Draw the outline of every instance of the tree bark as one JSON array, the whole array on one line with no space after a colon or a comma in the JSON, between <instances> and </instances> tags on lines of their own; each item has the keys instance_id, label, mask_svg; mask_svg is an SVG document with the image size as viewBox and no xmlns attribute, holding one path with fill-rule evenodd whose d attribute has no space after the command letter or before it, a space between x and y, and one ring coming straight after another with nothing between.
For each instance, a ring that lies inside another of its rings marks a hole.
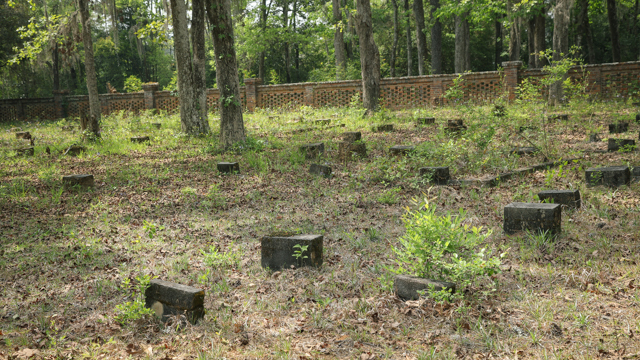
<instances>
[{"instance_id":1,"label":"tree bark","mask_svg":"<svg viewBox=\"0 0 640 360\"><path fill-rule=\"evenodd\" d=\"M84 61L85 65L86 81L88 91L90 112L89 120L87 125L87 129L94 137L99 138L101 134L100 133L101 107L98 90L94 56L93 44L91 36L91 19L88 7L89 0L78 0L78 6L82 27L82 33L85 57Z\"/></svg>"},{"instance_id":2,"label":"tree bark","mask_svg":"<svg viewBox=\"0 0 640 360\"><path fill-rule=\"evenodd\" d=\"M536 15L535 20L535 34L534 38L535 46L535 52L536 54L535 58L536 68L541 68L546 65L546 60L538 55L537 54L546 50L546 28L545 8L543 7L540 14Z\"/></svg>"},{"instance_id":3,"label":"tree bark","mask_svg":"<svg viewBox=\"0 0 640 360\"><path fill-rule=\"evenodd\" d=\"M413 6L414 14L416 25L416 37L418 61L418 71L419 75L425 75L426 73L425 63L426 53L426 37L424 31L425 24L424 11L424 7L423 0L414 0Z\"/></svg>"},{"instance_id":4,"label":"tree bark","mask_svg":"<svg viewBox=\"0 0 640 360\"><path fill-rule=\"evenodd\" d=\"M207 113L207 105L206 72L205 63L206 65L205 46L205 0L192 0L192 13L191 36L191 40L193 55L193 84L194 94L196 98L196 110L198 113L199 122L207 124L207 134L209 131L209 127Z\"/></svg>"},{"instance_id":5,"label":"tree bark","mask_svg":"<svg viewBox=\"0 0 640 360\"><path fill-rule=\"evenodd\" d=\"M60 88L59 64L59 59L58 46L57 41L56 43L53 50L52 57L52 62L53 84L53 90L59 90Z\"/></svg>"},{"instance_id":6,"label":"tree bark","mask_svg":"<svg viewBox=\"0 0 640 360\"><path fill-rule=\"evenodd\" d=\"M535 16L528 20L527 39L528 61L528 68L536 68L535 51Z\"/></svg>"},{"instance_id":7,"label":"tree bark","mask_svg":"<svg viewBox=\"0 0 640 360\"><path fill-rule=\"evenodd\" d=\"M363 88L363 106L372 113L378 110L378 99L380 95L380 59L379 52L374 40L373 33L373 27L370 0L356 0L356 7L357 15L355 21L359 42L361 65L361 69Z\"/></svg>"},{"instance_id":8,"label":"tree bark","mask_svg":"<svg viewBox=\"0 0 640 360\"><path fill-rule=\"evenodd\" d=\"M393 7L393 21L394 27L393 40L390 58L390 76L395 77L396 75L395 70L397 49L399 38L398 7L397 0L391 0Z\"/></svg>"},{"instance_id":9,"label":"tree bark","mask_svg":"<svg viewBox=\"0 0 640 360\"><path fill-rule=\"evenodd\" d=\"M611 39L611 43L612 57L613 62L621 62L621 52L619 38L617 8L616 0L606 0L607 10L608 19Z\"/></svg>"},{"instance_id":10,"label":"tree bark","mask_svg":"<svg viewBox=\"0 0 640 360\"><path fill-rule=\"evenodd\" d=\"M193 135L208 134L210 130L207 119L202 117L201 106L201 88L194 83L195 78L200 76L200 71L192 60L191 51L189 44L189 34L187 20L185 0L171 0L171 8L174 36L174 42L180 103L180 111L182 130L185 134ZM194 12L193 15L199 14L201 16L205 15L201 12ZM193 48L198 50L201 45L197 45ZM202 39L204 42L204 35Z\"/></svg>"},{"instance_id":11,"label":"tree bark","mask_svg":"<svg viewBox=\"0 0 640 360\"><path fill-rule=\"evenodd\" d=\"M234 41L233 24L231 16L231 0L207 0L207 13L214 41L214 48L218 89L220 93L219 101L220 119L220 144L226 148L238 142L244 142L246 138L242 112L242 105L240 101L238 70Z\"/></svg>"},{"instance_id":12,"label":"tree bark","mask_svg":"<svg viewBox=\"0 0 640 360\"><path fill-rule=\"evenodd\" d=\"M573 0L558 0L557 4L554 8L554 13L553 54L553 61L559 61L568 55L569 47L569 34L570 11L573 4ZM562 83L566 77L551 85L549 91L549 104L554 105L564 100L564 93Z\"/></svg>"},{"instance_id":13,"label":"tree bark","mask_svg":"<svg viewBox=\"0 0 640 360\"><path fill-rule=\"evenodd\" d=\"M346 50L344 40L344 35L343 31L344 27L344 24L342 24L342 13L340 7L340 0L332 0L333 8L333 13L335 30L334 39L334 49L336 65L336 80L341 80L346 78L346 71L347 67L346 56Z\"/></svg>"},{"instance_id":14,"label":"tree bark","mask_svg":"<svg viewBox=\"0 0 640 360\"><path fill-rule=\"evenodd\" d=\"M284 45L284 55L285 65L286 83L291 83L290 62L290 53L289 44L286 40L283 45ZM288 27L289 15L289 4L288 0L285 0L283 6L283 25L285 29L285 36L288 36L289 30L288 32L289 26Z\"/></svg>"},{"instance_id":15,"label":"tree bark","mask_svg":"<svg viewBox=\"0 0 640 360\"><path fill-rule=\"evenodd\" d=\"M470 69L470 55L469 24L467 18L468 12L459 15L455 15L455 46L454 65L456 73L462 73Z\"/></svg>"},{"instance_id":16,"label":"tree bark","mask_svg":"<svg viewBox=\"0 0 640 360\"><path fill-rule=\"evenodd\" d=\"M495 21L495 61L494 59L495 65L495 69L493 70L498 70L498 67L501 66L502 60L501 61L502 55L502 51L503 47L502 40L502 23L499 21Z\"/></svg>"},{"instance_id":17,"label":"tree bark","mask_svg":"<svg viewBox=\"0 0 640 360\"><path fill-rule=\"evenodd\" d=\"M442 25L439 19L435 17L435 12L440 8L439 0L430 0L431 7L430 11L430 15L433 20L434 18L434 23L431 29L431 73L434 74L442 74Z\"/></svg>"},{"instance_id":18,"label":"tree bark","mask_svg":"<svg viewBox=\"0 0 640 360\"><path fill-rule=\"evenodd\" d=\"M520 21L519 17L512 15L513 10L512 7L513 5L511 1L507 1L507 5L508 7L507 12L509 15L509 19L511 22L510 34L509 45L509 61L516 61L520 60L520 48L521 44L520 39Z\"/></svg>"},{"instance_id":19,"label":"tree bark","mask_svg":"<svg viewBox=\"0 0 640 360\"><path fill-rule=\"evenodd\" d=\"M592 64L596 64L595 53L595 46L593 41L593 37L590 26L589 21L588 11L589 5L589 0L579 0L580 12L578 16L578 27L579 39L578 43L582 46L584 52L586 47L588 63Z\"/></svg>"},{"instance_id":20,"label":"tree bark","mask_svg":"<svg viewBox=\"0 0 640 360\"><path fill-rule=\"evenodd\" d=\"M406 24L406 37L407 59L407 76L412 76L412 47L410 19L409 6L409 0L404 0L404 12Z\"/></svg>"}]
</instances>

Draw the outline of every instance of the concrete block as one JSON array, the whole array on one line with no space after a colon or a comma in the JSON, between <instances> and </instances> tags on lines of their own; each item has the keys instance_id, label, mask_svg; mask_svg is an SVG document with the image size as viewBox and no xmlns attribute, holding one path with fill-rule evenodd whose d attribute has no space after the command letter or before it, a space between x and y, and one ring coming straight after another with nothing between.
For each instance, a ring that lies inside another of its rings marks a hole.
<instances>
[{"instance_id":1,"label":"concrete block","mask_svg":"<svg viewBox=\"0 0 640 360\"><path fill-rule=\"evenodd\" d=\"M406 275L397 275L394 280L394 293L400 298L404 300L416 300L420 298L418 291L427 291L433 286L434 290L438 291L443 290L450 290L452 293L455 292L456 286L454 283L434 280Z\"/></svg>"},{"instance_id":2,"label":"concrete block","mask_svg":"<svg viewBox=\"0 0 640 360\"><path fill-rule=\"evenodd\" d=\"M94 187L94 176L90 174L80 174L74 175L63 176L62 180L64 189L68 189L72 187L77 186L84 188Z\"/></svg>"},{"instance_id":3,"label":"concrete block","mask_svg":"<svg viewBox=\"0 0 640 360\"><path fill-rule=\"evenodd\" d=\"M640 123L640 113L638 114L637 114L635 119L636 121L636 123Z\"/></svg>"},{"instance_id":4,"label":"concrete block","mask_svg":"<svg viewBox=\"0 0 640 360\"><path fill-rule=\"evenodd\" d=\"M159 129L161 128L162 124L160 123L151 123L151 126L156 128Z\"/></svg>"},{"instance_id":5,"label":"concrete block","mask_svg":"<svg viewBox=\"0 0 640 360\"><path fill-rule=\"evenodd\" d=\"M525 203L515 202L504 207L504 218L503 229L507 234L511 234L525 230L537 232L548 231L549 233L556 234L561 232L561 204L533 203Z\"/></svg>"},{"instance_id":6,"label":"concrete block","mask_svg":"<svg viewBox=\"0 0 640 360\"><path fill-rule=\"evenodd\" d=\"M448 120L447 125L447 127L445 127L445 132L452 135L458 135L465 131L467 128L463 123L463 119L455 119L451 120Z\"/></svg>"},{"instance_id":7,"label":"concrete block","mask_svg":"<svg viewBox=\"0 0 640 360\"><path fill-rule=\"evenodd\" d=\"M450 179L450 174L449 167L425 167L419 169L421 177L426 177L430 178L430 181L438 185L447 185Z\"/></svg>"},{"instance_id":8,"label":"concrete block","mask_svg":"<svg viewBox=\"0 0 640 360\"><path fill-rule=\"evenodd\" d=\"M541 201L547 200L552 203L557 204L563 205L572 208L581 208L581 199L579 190L546 190L538 193L538 196Z\"/></svg>"},{"instance_id":9,"label":"concrete block","mask_svg":"<svg viewBox=\"0 0 640 360\"><path fill-rule=\"evenodd\" d=\"M622 150L624 151L626 150L630 151L635 150L636 146L636 144L635 140L631 139L619 139L609 138L608 141L608 149L606 149L610 152L614 152Z\"/></svg>"},{"instance_id":10,"label":"concrete block","mask_svg":"<svg viewBox=\"0 0 640 360\"><path fill-rule=\"evenodd\" d=\"M608 125L609 129L609 131L611 134L628 132L629 124L630 123L624 122L623 123L619 123L611 124Z\"/></svg>"},{"instance_id":11,"label":"concrete block","mask_svg":"<svg viewBox=\"0 0 640 360\"><path fill-rule=\"evenodd\" d=\"M321 125L321 126L325 125L329 125L331 123L331 119L319 119L311 121L315 124Z\"/></svg>"},{"instance_id":12,"label":"concrete block","mask_svg":"<svg viewBox=\"0 0 640 360\"><path fill-rule=\"evenodd\" d=\"M72 145L64 151L64 155L75 157L86 151L86 148L82 146L76 145Z\"/></svg>"},{"instance_id":13,"label":"concrete block","mask_svg":"<svg viewBox=\"0 0 640 360\"><path fill-rule=\"evenodd\" d=\"M266 236L261 239L261 267L273 270L279 270L285 268L290 268L292 265L296 267L310 266L313 267L320 267L323 262L323 235L295 235L293 236ZM302 253L302 257L298 259L293 255L300 249L293 247L297 245L307 246L307 250Z\"/></svg>"},{"instance_id":14,"label":"concrete block","mask_svg":"<svg viewBox=\"0 0 640 360\"><path fill-rule=\"evenodd\" d=\"M331 167L317 164L311 164L310 168L309 169L309 173L325 177L330 177L332 172L332 168Z\"/></svg>"},{"instance_id":15,"label":"concrete block","mask_svg":"<svg viewBox=\"0 0 640 360\"><path fill-rule=\"evenodd\" d=\"M555 120L561 120L565 121L569 120L569 115L567 114L556 114L552 115L549 115L548 118L550 121Z\"/></svg>"},{"instance_id":16,"label":"concrete block","mask_svg":"<svg viewBox=\"0 0 640 360\"><path fill-rule=\"evenodd\" d=\"M361 139L361 132L346 132L342 134L343 136L343 141L349 142L353 142L360 141Z\"/></svg>"},{"instance_id":17,"label":"concrete block","mask_svg":"<svg viewBox=\"0 0 640 360\"><path fill-rule=\"evenodd\" d=\"M612 167L590 168L585 171L585 180L588 186L594 186L603 185L611 187L616 187L630 184L631 176L630 170L628 166L610 166Z\"/></svg>"},{"instance_id":18,"label":"concrete block","mask_svg":"<svg viewBox=\"0 0 640 360\"><path fill-rule=\"evenodd\" d=\"M324 143L311 143L313 144L308 144L300 146L300 150L304 153L306 158L309 159L314 158L324 153Z\"/></svg>"},{"instance_id":19,"label":"concrete block","mask_svg":"<svg viewBox=\"0 0 640 360\"><path fill-rule=\"evenodd\" d=\"M415 146L414 146L395 145L397 146L392 146L389 150L391 155L397 155L401 156L410 154L411 153L415 150Z\"/></svg>"},{"instance_id":20,"label":"concrete block","mask_svg":"<svg viewBox=\"0 0 640 360\"><path fill-rule=\"evenodd\" d=\"M366 144L362 142L351 142L343 141L338 144L338 158L342 161L351 160L355 156L363 158L367 157L367 153Z\"/></svg>"},{"instance_id":21,"label":"concrete block","mask_svg":"<svg viewBox=\"0 0 640 360\"><path fill-rule=\"evenodd\" d=\"M145 302L146 307L154 310L156 316L164 321L168 320L170 316L179 315L185 315L188 320L194 324L200 319L204 317L205 312L204 305L205 291L197 288L157 279L153 279L145 292L146 301Z\"/></svg>"},{"instance_id":22,"label":"concrete block","mask_svg":"<svg viewBox=\"0 0 640 360\"><path fill-rule=\"evenodd\" d=\"M375 131L378 132L389 132L393 131L393 124L383 124L385 125L380 125L375 128Z\"/></svg>"},{"instance_id":23,"label":"concrete block","mask_svg":"<svg viewBox=\"0 0 640 360\"><path fill-rule=\"evenodd\" d=\"M21 132L16 132L15 135L17 139L24 139L28 140L32 138L30 132L26 131L19 131Z\"/></svg>"},{"instance_id":24,"label":"concrete block","mask_svg":"<svg viewBox=\"0 0 640 360\"><path fill-rule=\"evenodd\" d=\"M589 142L600 142L601 140L601 139L598 133L592 133L590 134L589 135Z\"/></svg>"},{"instance_id":25,"label":"concrete block","mask_svg":"<svg viewBox=\"0 0 640 360\"><path fill-rule=\"evenodd\" d=\"M240 171L238 162L221 162L217 163L217 168L219 172L224 173L239 173Z\"/></svg>"},{"instance_id":26,"label":"concrete block","mask_svg":"<svg viewBox=\"0 0 640 360\"><path fill-rule=\"evenodd\" d=\"M535 154L535 153L539 152L539 149L534 147L518 147L511 149L510 152L511 155L516 154L520 156L531 155Z\"/></svg>"},{"instance_id":27,"label":"concrete block","mask_svg":"<svg viewBox=\"0 0 640 360\"><path fill-rule=\"evenodd\" d=\"M22 156L34 156L35 152L34 147L25 147L27 148L23 148L17 149L15 150L17 155Z\"/></svg>"},{"instance_id":28,"label":"concrete block","mask_svg":"<svg viewBox=\"0 0 640 360\"><path fill-rule=\"evenodd\" d=\"M631 180L632 182L636 183L640 182L640 165L636 166L634 166L632 171L631 172Z\"/></svg>"},{"instance_id":29,"label":"concrete block","mask_svg":"<svg viewBox=\"0 0 640 360\"><path fill-rule=\"evenodd\" d=\"M137 137L134 137L130 138L131 142L138 143L150 142L150 140L149 136L141 136Z\"/></svg>"}]
</instances>

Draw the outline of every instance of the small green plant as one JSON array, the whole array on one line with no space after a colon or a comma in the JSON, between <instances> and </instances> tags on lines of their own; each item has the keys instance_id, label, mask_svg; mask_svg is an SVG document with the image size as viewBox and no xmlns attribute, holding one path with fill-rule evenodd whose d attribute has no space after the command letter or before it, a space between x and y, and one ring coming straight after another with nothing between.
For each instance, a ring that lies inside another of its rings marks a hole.
<instances>
[{"instance_id":1,"label":"small green plant","mask_svg":"<svg viewBox=\"0 0 640 360\"><path fill-rule=\"evenodd\" d=\"M133 322L154 314L153 310L145 307L144 294L150 283L151 277L150 275L144 275L142 276L137 276L136 279L137 285L133 286L129 278L124 279L121 286L121 290L125 293L133 292L132 296L134 300L116 306L116 313L115 320L123 325Z\"/></svg>"},{"instance_id":2,"label":"small green plant","mask_svg":"<svg viewBox=\"0 0 640 360\"><path fill-rule=\"evenodd\" d=\"M397 187L396 188L392 188L382 193L377 199L378 202L389 205L392 205L398 202L398 195L401 191L401 188Z\"/></svg>"},{"instance_id":3,"label":"small green plant","mask_svg":"<svg viewBox=\"0 0 640 360\"><path fill-rule=\"evenodd\" d=\"M392 248L397 257L396 261L397 267L391 270L397 273L405 273L416 276L431 278L437 280L450 281L456 283L460 290L476 283L480 278L493 275L499 272L500 260L504 255L494 256L487 252L485 248L479 248L491 233L490 231L483 232L483 227L472 227L463 224L466 214L461 208L457 214L436 215L436 206L430 205L429 201L425 200L419 203L414 198L413 202L418 206L417 210L408 209L403 219L406 230L406 234L399 239L400 245ZM435 294L432 290L428 295L441 298L436 300L445 300L450 297L446 294ZM451 295L459 298L461 293Z\"/></svg>"},{"instance_id":4,"label":"small green plant","mask_svg":"<svg viewBox=\"0 0 640 360\"><path fill-rule=\"evenodd\" d=\"M218 184L214 184L210 186L209 191L206 196L206 200L202 204L210 206L214 208L223 208L226 204L227 200L223 193L219 188Z\"/></svg>"},{"instance_id":5,"label":"small green plant","mask_svg":"<svg viewBox=\"0 0 640 360\"><path fill-rule=\"evenodd\" d=\"M464 91L463 87L464 81L463 74L459 74L457 78L453 79L453 85L446 90L443 97L455 103L461 103L464 98Z\"/></svg>"},{"instance_id":6,"label":"small green plant","mask_svg":"<svg viewBox=\"0 0 640 360\"><path fill-rule=\"evenodd\" d=\"M207 267L217 269L224 269L237 268L241 257L241 252L237 250L231 250L235 244L231 243L228 251L224 252L219 252L215 245L211 245L208 252L204 250L201 250L201 254L204 256L203 261Z\"/></svg>"},{"instance_id":7,"label":"small green plant","mask_svg":"<svg viewBox=\"0 0 640 360\"><path fill-rule=\"evenodd\" d=\"M307 259L308 257L307 255L303 255L307 252L309 245L303 245L297 244L293 246L294 250L293 256L295 257L299 264L300 266L304 259Z\"/></svg>"},{"instance_id":8,"label":"small green plant","mask_svg":"<svg viewBox=\"0 0 640 360\"><path fill-rule=\"evenodd\" d=\"M155 235L158 230L163 230L166 228L163 226L159 226L155 223L144 220L143 223L143 229L147 234L150 239L154 239Z\"/></svg>"}]
</instances>

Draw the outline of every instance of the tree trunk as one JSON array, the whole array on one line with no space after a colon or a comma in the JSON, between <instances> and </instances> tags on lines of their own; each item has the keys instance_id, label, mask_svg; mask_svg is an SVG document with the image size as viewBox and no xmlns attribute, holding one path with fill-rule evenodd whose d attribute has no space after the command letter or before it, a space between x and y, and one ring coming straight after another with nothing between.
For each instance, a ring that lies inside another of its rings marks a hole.
<instances>
[{"instance_id":1,"label":"tree trunk","mask_svg":"<svg viewBox=\"0 0 640 360\"><path fill-rule=\"evenodd\" d=\"M390 77L396 77L395 69L397 49L399 38L398 10L398 5L397 0L391 0L393 7L393 17L394 23L393 36L393 40L390 58Z\"/></svg>"},{"instance_id":2,"label":"tree trunk","mask_svg":"<svg viewBox=\"0 0 640 360\"><path fill-rule=\"evenodd\" d=\"M573 0L558 0L557 4L554 8L554 13L553 52L553 61L559 61L568 55L569 48L569 39L568 35L569 31L570 11L573 4ZM549 103L552 105L558 104L559 102L563 101L564 95L562 83L566 77L551 85L549 91Z\"/></svg>"},{"instance_id":3,"label":"tree trunk","mask_svg":"<svg viewBox=\"0 0 640 360\"><path fill-rule=\"evenodd\" d=\"M285 65L286 83L291 83L290 62L290 53L289 44L286 40L283 45L284 45L284 55ZM285 36L288 36L289 30L288 24L289 14L289 4L288 0L285 0L283 6L283 25L285 29Z\"/></svg>"},{"instance_id":4,"label":"tree trunk","mask_svg":"<svg viewBox=\"0 0 640 360\"><path fill-rule=\"evenodd\" d=\"M202 117L200 101L201 101L201 94L195 92L202 90L194 84L194 79L200 75L200 69L197 69L191 57L191 50L189 44L189 35L186 11L186 5L184 0L171 0L171 8L174 36L174 42L178 83L178 89L180 100L180 112L182 131L187 134L192 135L208 134L210 131L208 121ZM202 12L194 12L193 15L199 14L203 16ZM197 45L193 47L198 49L202 45Z\"/></svg>"},{"instance_id":5,"label":"tree trunk","mask_svg":"<svg viewBox=\"0 0 640 360\"><path fill-rule=\"evenodd\" d=\"M535 34L534 38L535 46L535 53L538 54L546 50L546 28L545 8L543 7L540 14L536 15L535 20ZM535 58L536 68L541 68L546 65L546 60L538 55L536 55Z\"/></svg>"},{"instance_id":6,"label":"tree trunk","mask_svg":"<svg viewBox=\"0 0 640 360\"><path fill-rule=\"evenodd\" d=\"M621 52L620 47L618 27L618 23L617 8L616 0L606 0L607 10L611 40L612 58L613 62L620 62L621 58L620 54Z\"/></svg>"},{"instance_id":7,"label":"tree trunk","mask_svg":"<svg viewBox=\"0 0 640 360\"><path fill-rule=\"evenodd\" d=\"M59 59L58 46L57 41L56 43L53 50L52 57L52 62L53 84L53 90L59 90L60 88L59 66Z\"/></svg>"},{"instance_id":8,"label":"tree trunk","mask_svg":"<svg viewBox=\"0 0 640 360\"><path fill-rule=\"evenodd\" d=\"M528 20L527 39L528 61L528 67L532 69L536 68L535 51L535 17Z\"/></svg>"},{"instance_id":9,"label":"tree trunk","mask_svg":"<svg viewBox=\"0 0 640 360\"><path fill-rule=\"evenodd\" d=\"M82 34L85 57L84 61L85 67L87 89L88 89L90 113L87 129L94 137L99 138L100 134L101 106L98 91L92 38L91 37L91 19L88 7L89 0L78 0L78 7L82 24Z\"/></svg>"},{"instance_id":10,"label":"tree trunk","mask_svg":"<svg viewBox=\"0 0 640 360\"><path fill-rule=\"evenodd\" d=\"M333 13L335 29L334 40L334 49L336 65L336 80L342 80L346 78L346 71L347 67L346 56L346 50L344 40L344 35L343 31L344 27L342 23L342 13L340 7L340 0L332 0L333 8Z\"/></svg>"},{"instance_id":11,"label":"tree trunk","mask_svg":"<svg viewBox=\"0 0 640 360\"><path fill-rule=\"evenodd\" d=\"M509 19L511 22L510 34L509 49L509 61L516 61L520 60L520 44L521 46L520 37L520 19L512 14L512 7L513 5L511 1L507 1L507 5L508 7L507 12L509 15Z\"/></svg>"},{"instance_id":12,"label":"tree trunk","mask_svg":"<svg viewBox=\"0 0 640 360\"><path fill-rule=\"evenodd\" d=\"M580 12L578 16L578 26L579 40L581 40L577 42L581 45L584 53L586 47L588 63L592 64L596 64L595 53L595 46L593 41L593 37L590 26L589 21L588 11L589 5L589 0L579 0L580 8Z\"/></svg>"},{"instance_id":13,"label":"tree trunk","mask_svg":"<svg viewBox=\"0 0 640 360\"><path fill-rule=\"evenodd\" d=\"M261 0L260 17L261 27L264 33L266 29L267 21L267 9L266 0ZM258 78L264 81L265 79L265 64L264 59L265 61L266 52L262 50L259 54L259 60L258 67L259 65L258 74Z\"/></svg>"},{"instance_id":14,"label":"tree trunk","mask_svg":"<svg viewBox=\"0 0 640 360\"><path fill-rule=\"evenodd\" d=\"M404 8L405 12L404 12L406 24L406 38L407 60L407 76L412 76L412 47L410 19L409 6L409 0L404 0Z\"/></svg>"},{"instance_id":15,"label":"tree trunk","mask_svg":"<svg viewBox=\"0 0 640 360\"><path fill-rule=\"evenodd\" d=\"M424 31L425 24L424 11L424 7L423 0L414 0L413 7L416 25L416 38L418 58L418 71L419 75L426 75L425 61L426 55L426 37Z\"/></svg>"},{"instance_id":16,"label":"tree trunk","mask_svg":"<svg viewBox=\"0 0 640 360\"><path fill-rule=\"evenodd\" d=\"M498 70L498 67L501 66L502 60L501 62L502 52L502 23L499 21L495 21L495 61L494 59L495 65L495 69L493 70Z\"/></svg>"},{"instance_id":17,"label":"tree trunk","mask_svg":"<svg viewBox=\"0 0 640 360\"><path fill-rule=\"evenodd\" d=\"M197 101L196 108L200 122L206 124L207 133L210 131L209 128L207 112L207 106L206 71L205 66L206 62L205 51L205 0L192 0L192 13L191 36L191 40L193 55L193 83L194 95Z\"/></svg>"},{"instance_id":18,"label":"tree trunk","mask_svg":"<svg viewBox=\"0 0 640 360\"><path fill-rule=\"evenodd\" d=\"M361 65L361 69L363 88L363 104L365 108L371 112L378 111L378 99L380 95L380 59L379 52L374 40L373 33L373 28L371 7L370 0L356 0L356 7L357 15L355 21L359 42Z\"/></svg>"},{"instance_id":19,"label":"tree trunk","mask_svg":"<svg viewBox=\"0 0 640 360\"><path fill-rule=\"evenodd\" d=\"M436 18L433 25L431 29L431 74L442 74L442 25L439 19ZM430 13L432 20L435 16L435 12L440 8L439 0L430 0L431 7Z\"/></svg>"},{"instance_id":20,"label":"tree trunk","mask_svg":"<svg viewBox=\"0 0 640 360\"><path fill-rule=\"evenodd\" d=\"M454 65L456 73L462 73L470 69L470 52L469 29L469 24L467 18L468 13L466 12L459 15L455 15L455 46Z\"/></svg>"},{"instance_id":21,"label":"tree trunk","mask_svg":"<svg viewBox=\"0 0 640 360\"><path fill-rule=\"evenodd\" d=\"M207 0L207 13L214 41L214 46L217 81L220 96L219 100L220 120L220 144L226 148L238 142L244 142L246 138L242 112L242 106L240 97L238 71L234 41L233 24L231 16L231 0Z\"/></svg>"}]
</instances>

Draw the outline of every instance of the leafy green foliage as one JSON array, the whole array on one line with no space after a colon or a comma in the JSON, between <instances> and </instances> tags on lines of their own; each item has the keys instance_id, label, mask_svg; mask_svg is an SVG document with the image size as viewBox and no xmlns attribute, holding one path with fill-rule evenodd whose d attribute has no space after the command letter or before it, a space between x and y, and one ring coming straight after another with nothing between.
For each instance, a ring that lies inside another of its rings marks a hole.
<instances>
[{"instance_id":1,"label":"leafy green foliage","mask_svg":"<svg viewBox=\"0 0 640 360\"><path fill-rule=\"evenodd\" d=\"M132 285L129 278L124 279L121 286L121 291L126 293L133 292L132 296L133 300L116 306L116 314L115 319L122 325L128 324L154 314L153 310L145 307L144 294L150 283L151 277L150 275L136 276L136 286Z\"/></svg>"},{"instance_id":2,"label":"leafy green foliage","mask_svg":"<svg viewBox=\"0 0 640 360\"><path fill-rule=\"evenodd\" d=\"M126 92L137 92L142 91L142 80L140 80L137 76L133 75L131 75L125 80L124 84L124 88Z\"/></svg>"}]
</instances>

